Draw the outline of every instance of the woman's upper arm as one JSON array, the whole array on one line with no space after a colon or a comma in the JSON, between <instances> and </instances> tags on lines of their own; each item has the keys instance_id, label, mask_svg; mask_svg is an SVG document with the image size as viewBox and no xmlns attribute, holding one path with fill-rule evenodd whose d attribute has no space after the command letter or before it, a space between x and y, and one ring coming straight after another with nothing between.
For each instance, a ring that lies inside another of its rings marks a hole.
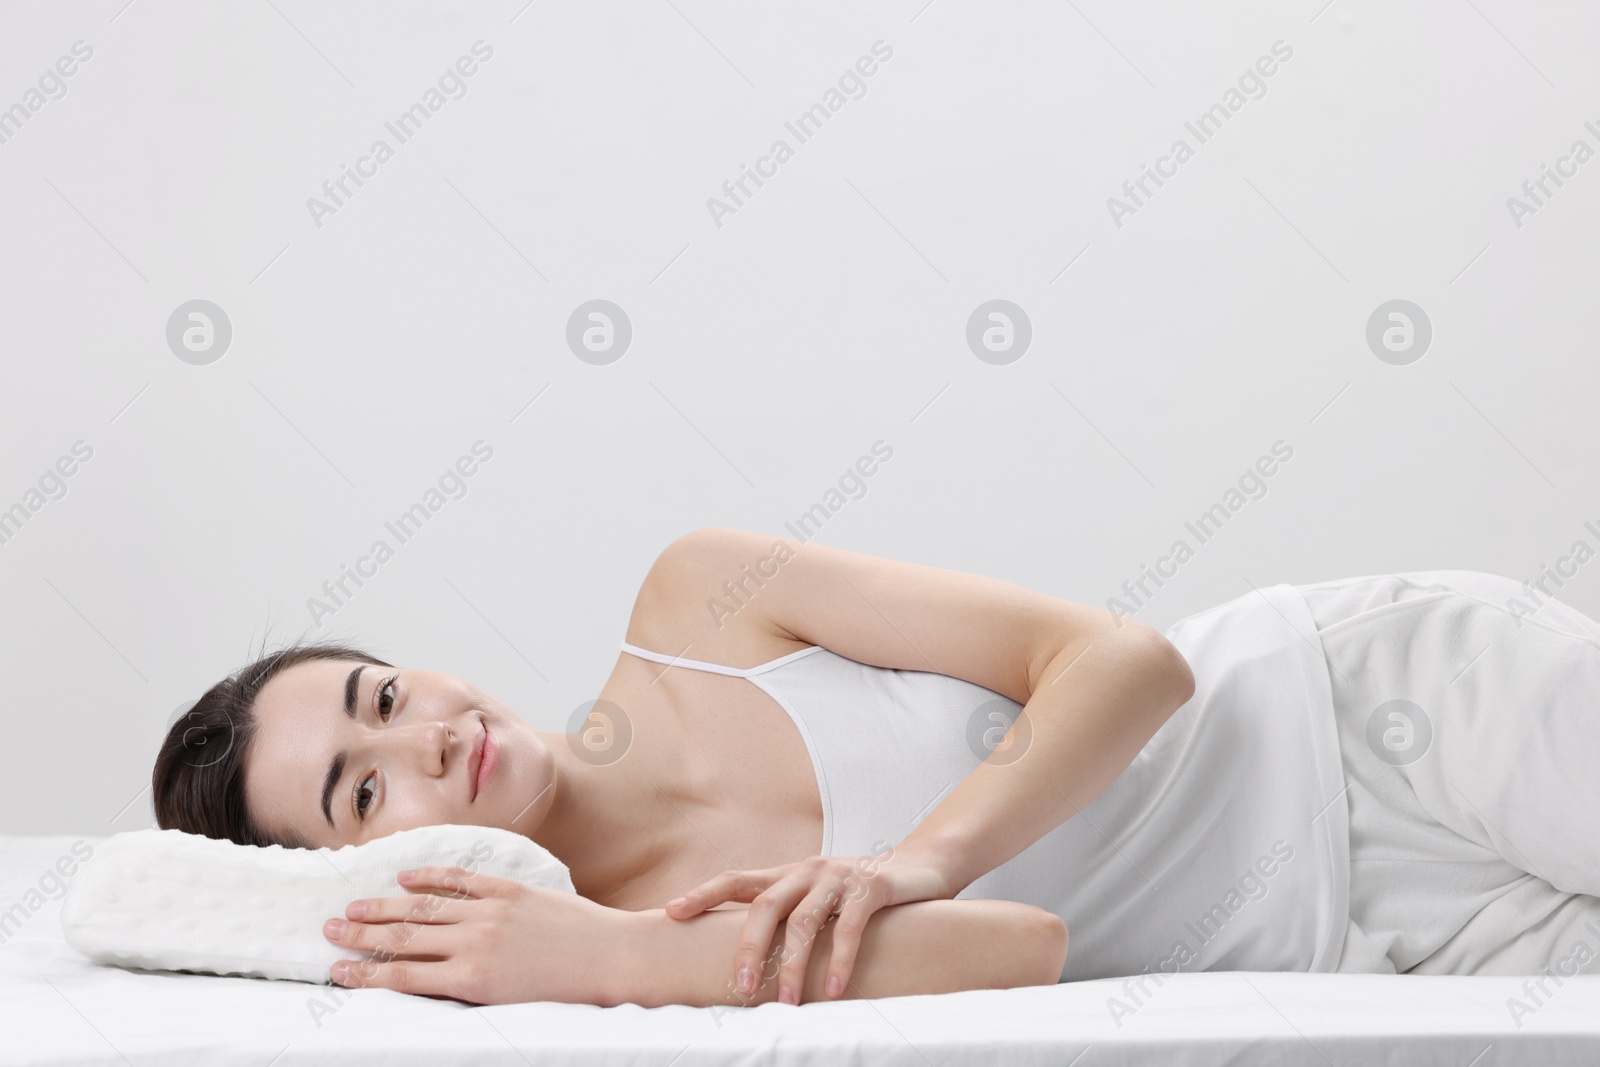
<instances>
[{"instance_id":1,"label":"woman's upper arm","mask_svg":"<svg viewBox=\"0 0 1600 1067\"><path fill-rule=\"evenodd\" d=\"M1067 649L1071 655L1099 640L1131 640L1150 653L1152 663L1171 670L1176 684L1193 685L1187 664L1159 631L1130 619L998 579L741 530L713 527L693 530L674 541L660 555L643 585L628 632L633 643L657 642L660 651L742 667L759 665L787 643L821 646L850 659L880 667L936 672L965 680L1025 704L1051 661Z\"/></svg>"}]
</instances>

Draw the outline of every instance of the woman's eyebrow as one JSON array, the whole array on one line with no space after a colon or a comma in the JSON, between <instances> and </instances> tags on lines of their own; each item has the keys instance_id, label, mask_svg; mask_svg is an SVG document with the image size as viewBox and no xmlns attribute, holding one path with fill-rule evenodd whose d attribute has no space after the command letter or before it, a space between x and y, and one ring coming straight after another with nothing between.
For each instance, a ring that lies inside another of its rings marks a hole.
<instances>
[{"instance_id":1,"label":"woman's eyebrow","mask_svg":"<svg viewBox=\"0 0 1600 1067\"><path fill-rule=\"evenodd\" d=\"M331 798L334 790L342 776L346 759L346 753L341 751L332 760L326 773L321 794L321 808L330 827L335 827L331 814ZM348 674L344 689L343 712L353 720L357 717L355 707L361 673L365 665L359 665Z\"/></svg>"},{"instance_id":2,"label":"woman's eyebrow","mask_svg":"<svg viewBox=\"0 0 1600 1067\"><path fill-rule=\"evenodd\" d=\"M355 707L360 677L365 665L359 665L351 671L346 681L343 707L346 715L353 720L356 716Z\"/></svg>"},{"instance_id":3,"label":"woman's eyebrow","mask_svg":"<svg viewBox=\"0 0 1600 1067\"><path fill-rule=\"evenodd\" d=\"M331 798L333 791L342 775L346 759L346 752L339 752L330 763L326 776L321 796L321 806L329 826L336 829L331 813Z\"/></svg>"}]
</instances>

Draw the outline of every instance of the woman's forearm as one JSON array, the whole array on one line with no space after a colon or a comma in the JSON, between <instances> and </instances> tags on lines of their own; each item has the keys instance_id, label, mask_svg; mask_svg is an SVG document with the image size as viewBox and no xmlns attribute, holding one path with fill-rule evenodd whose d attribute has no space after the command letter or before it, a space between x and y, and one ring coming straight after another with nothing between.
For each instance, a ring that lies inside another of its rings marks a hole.
<instances>
[{"instance_id":1,"label":"woman's forearm","mask_svg":"<svg viewBox=\"0 0 1600 1067\"><path fill-rule=\"evenodd\" d=\"M874 915L864 932L854 974L843 998L865 998L1045 984L1057 982L1067 953L1067 929L1058 916L1028 905L996 900L932 900L884 908ZM760 983L753 993L740 995L734 987L731 962L744 926L747 908L714 909L688 920L673 919L660 909L625 913L621 972L604 998L609 1003L631 1002L643 1005L748 1006L775 1000L785 931L781 925L765 956ZM832 943L832 923L817 933L802 992L802 1003L821 999Z\"/></svg>"}]
</instances>

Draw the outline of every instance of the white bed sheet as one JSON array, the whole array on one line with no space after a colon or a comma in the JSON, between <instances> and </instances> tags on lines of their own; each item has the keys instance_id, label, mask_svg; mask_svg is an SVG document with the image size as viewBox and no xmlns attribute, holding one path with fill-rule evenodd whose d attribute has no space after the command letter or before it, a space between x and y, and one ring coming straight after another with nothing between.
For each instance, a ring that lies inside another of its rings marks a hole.
<instances>
[{"instance_id":1,"label":"white bed sheet","mask_svg":"<svg viewBox=\"0 0 1600 1067\"><path fill-rule=\"evenodd\" d=\"M348 991L291 982L123 971L91 966L66 945L59 928L59 899L12 914L0 934L0 1064L192 1064L261 1067L367 1062L391 1064L689 1065L757 1062L798 1065L1006 1063L1085 1067L1114 1064L1432 1064L1481 1067L1506 1063L1588 1064L1600 1061L1600 974L1570 977L1531 1015L1514 1021L1507 998L1526 998L1521 978L1248 973L1232 972L1172 976L1133 1015L1114 1020L1107 999L1122 994L1117 979L1031 988L793 1006L770 1004L734 1012L674 1006L653 1009L540 1003L482 1008L377 990ZM0 916L11 910L75 841L98 837L0 837ZM317 1013L310 1006L325 1002L334 1010Z\"/></svg>"}]
</instances>

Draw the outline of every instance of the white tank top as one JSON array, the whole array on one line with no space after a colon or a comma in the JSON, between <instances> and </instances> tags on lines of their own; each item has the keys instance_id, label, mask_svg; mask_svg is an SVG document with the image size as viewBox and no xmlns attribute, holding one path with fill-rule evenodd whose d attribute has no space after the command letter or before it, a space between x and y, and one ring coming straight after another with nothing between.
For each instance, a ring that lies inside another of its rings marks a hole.
<instances>
[{"instance_id":1,"label":"white tank top","mask_svg":"<svg viewBox=\"0 0 1600 1067\"><path fill-rule=\"evenodd\" d=\"M957 898L1005 899L1032 904L1061 915L1071 935L1063 981L1143 973L1210 970L1335 971L1348 919L1348 825L1330 682L1318 634L1305 600L1293 586L1277 584L1176 622L1165 633L1193 668L1196 690L1096 800L1014 858L972 882ZM946 675L865 665L815 645L747 670L662 655L623 642L623 651L658 662L746 678L774 699L795 722L809 751L821 799L823 855L868 856L898 843L977 765L986 747L972 744L973 722L1012 722L1019 705L983 687Z\"/></svg>"}]
</instances>

